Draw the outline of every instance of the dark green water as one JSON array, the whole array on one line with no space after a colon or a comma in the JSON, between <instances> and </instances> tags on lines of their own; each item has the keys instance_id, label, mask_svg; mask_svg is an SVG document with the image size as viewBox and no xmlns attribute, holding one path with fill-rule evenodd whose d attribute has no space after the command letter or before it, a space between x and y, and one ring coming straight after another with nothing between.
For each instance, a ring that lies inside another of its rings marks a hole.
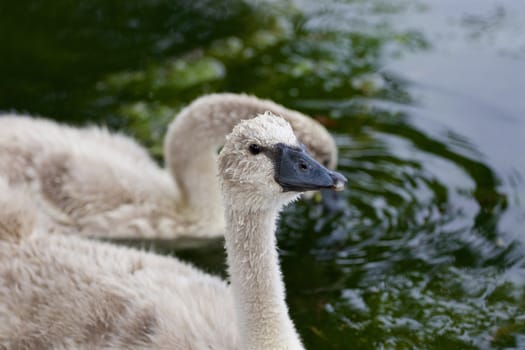
<instances>
[{"instance_id":1,"label":"dark green water","mask_svg":"<svg viewBox=\"0 0 525 350\"><path fill-rule=\"evenodd\" d=\"M318 117L332 132L340 148L340 169L350 179L343 213L326 214L316 202L300 202L286 210L280 224L279 239L291 313L308 349L525 349L525 155L525 4L515 1L411 1L299 1L282 5L253 4L236 1L146 1L33 1L0 3L0 110L27 112L77 124L102 123L134 135L160 159L165 127L181 107L203 93L218 91L250 92ZM206 247L195 249L164 246L158 248L193 261L208 270L221 273L223 264L221 242L212 242Z\"/></svg>"}]
</instances>

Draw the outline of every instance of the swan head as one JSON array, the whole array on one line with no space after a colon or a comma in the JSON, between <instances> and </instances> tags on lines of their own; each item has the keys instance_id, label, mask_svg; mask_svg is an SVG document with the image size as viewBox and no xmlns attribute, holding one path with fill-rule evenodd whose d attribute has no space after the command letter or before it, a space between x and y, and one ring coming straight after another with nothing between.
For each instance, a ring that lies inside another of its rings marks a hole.
<instances>
[{"instance_id":1,"label":"swan head","mask_svg":"<svg viewBox=\"0 0 525 350\"><path fill-rule=\"evenodd\" d=\"M226 142L219 156L219 176L223 190L225 202L233 200L239 205L248 206L252 204L260 207L266 204L273 205L283 205L296 198L301 193L305 191L324 189L342 190L347 182L344 176L321 165L306 151L295 135L289 123L282 118L267 112L252 119L241 121L226 138Z\"/></svg>"}]
</instances>

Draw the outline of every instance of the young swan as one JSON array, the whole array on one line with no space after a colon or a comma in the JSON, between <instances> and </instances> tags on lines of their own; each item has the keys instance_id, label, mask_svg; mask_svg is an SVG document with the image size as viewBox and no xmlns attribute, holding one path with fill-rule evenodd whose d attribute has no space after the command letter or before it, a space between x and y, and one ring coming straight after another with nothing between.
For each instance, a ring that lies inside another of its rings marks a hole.
<instances>
[{"instance_id":1,"label":"young swan","mask_svg":"<svg viewBox=\"0 0 525 350\"><path fill-rule=\"evenodd\" d=\"M8 193L0 202L0 349L94 349L295 350L304 349L288 313L275 243L275 221L282 206L296 198L300 191L327 188L341 190L346 180L342 176L323 167L310 157L301 147L287 122L269 113L241 123L233 129L219 157L219 174L227 224L226 246L231 285L174 259L71 236L47 234L37 227L33 228L27 218L31 216L27 205L13 193L1 188L0 193Z\"/></svg>"},{"instance_id":2,"label":"young swan","mask_svg":"<svg viewBox=\"0 0 525 350\"><path fill-rule=\"evenodd\" d=\"M224 234L225 226L217 177L217 152L225 137L241 119L251 118L260 113L270 111L288 120L301 141L319 162L330 168L336 167L337 151L332 137L320 124L304 115L269 101L246 95L223 93L201 97L182 110L169 127L165 141L165 156L167 171L158 167L143 148L129 138L97 128L79 129L59 125L50 121L18 116L0 116L0 175L7 176L11 184L28 183L41 210L55 231L110 238L150 238L171 239L183 236L218 236Z\"/></svg>"}]
</instances>

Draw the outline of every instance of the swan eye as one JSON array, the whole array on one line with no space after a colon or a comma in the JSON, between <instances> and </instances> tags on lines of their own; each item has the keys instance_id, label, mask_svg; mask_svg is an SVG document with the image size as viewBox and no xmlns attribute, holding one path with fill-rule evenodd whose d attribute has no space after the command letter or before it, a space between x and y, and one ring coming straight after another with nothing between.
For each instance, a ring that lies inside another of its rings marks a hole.
<instances>
[{"instance_id":1,"label":"swan eye","mask_svg":"<svg viewBox=\"0 0 525 350\"><path fill-rule=\"evenodd\" d=\"M256 155L260 153L261 151L261 147L259 145L255 144L250 144L249 149L251 153L251 154Z\"/></svg>"}]
</instances>

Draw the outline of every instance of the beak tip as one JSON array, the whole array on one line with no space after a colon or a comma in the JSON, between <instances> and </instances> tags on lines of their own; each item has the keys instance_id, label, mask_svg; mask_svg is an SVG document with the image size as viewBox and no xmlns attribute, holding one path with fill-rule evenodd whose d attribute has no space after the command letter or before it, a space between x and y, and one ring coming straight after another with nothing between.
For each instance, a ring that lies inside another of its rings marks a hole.
<instances>
[{"instance_id":1,"label":"beak tip","mask_svg":"<svg viewBox=\"0 0 525 350\"><path fill-rule=\"evenodd\" d=\"M344 190L345 188L345 183L340 181L337 181L333 186L333 190L339 192Z\"/></svg>"},{"instance_id":2,"label":"beak tip","mask_svg":"<svg viewBox=\"0 0 525 350\"><path fill-rule=\"evenodd\" d=\"M337 192L342 191L344 190L346 186L347 180L344 176L339 173L335 172L334 171L331 175L333 182L332 189Z\"/></svg>"}]
</instances>

